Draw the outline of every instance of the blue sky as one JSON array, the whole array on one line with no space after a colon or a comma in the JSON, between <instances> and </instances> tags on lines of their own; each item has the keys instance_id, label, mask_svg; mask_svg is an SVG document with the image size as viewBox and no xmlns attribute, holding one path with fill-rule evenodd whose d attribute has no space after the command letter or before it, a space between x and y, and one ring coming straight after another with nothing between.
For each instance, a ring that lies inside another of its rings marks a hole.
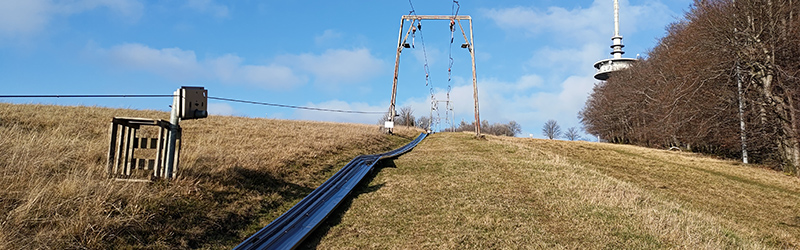
<instances>
[{"instance_id":1,"label":"blue sky","mask_svg":"<svg viewBox=\"0 0 800 250\"><path fill-rule=\"evenodd\" d=\"M31 94L170 94L181 86L204 86L211 96L302 106L365 111L387 111L389 106L396 47L401 16L409 13L411 8L407 0L275 1L242 0L238 1L203 0L167 1L118 0L0 0L0 95ZM556 119L563 129L580 126L577 116L594 84L592 63L609 57L613 24L613 0L539 1L461 0L459 14L472 16L473 20L481 118L493 123L514 120L522 125L524 136L542 137L541 126L549 119ZM468 51L460 48L459 31L452 46L453 72L450 82L447 74L450 34L448 21L422 21L423 31L414 38L415 48L402 50L397 101L398 107L411 106L417 116L429 115L431 87L439 100L444 98L449 84L457 121L473 121L471 63ZM627 57L643 56L664 34L666 25L679 19L693 0L621 0L621 32ZM377 124L381 115L345 114L298 110L216 101L209 102L210 114ZM171 102L169 98L6 99L0 102L101 106L168 111ZM452 13L452 1L438 0L412 2L418 15L448 15ZM430 68L430 86L426 86L423 67L426 57Z\"/></svg>"}]
</instances>

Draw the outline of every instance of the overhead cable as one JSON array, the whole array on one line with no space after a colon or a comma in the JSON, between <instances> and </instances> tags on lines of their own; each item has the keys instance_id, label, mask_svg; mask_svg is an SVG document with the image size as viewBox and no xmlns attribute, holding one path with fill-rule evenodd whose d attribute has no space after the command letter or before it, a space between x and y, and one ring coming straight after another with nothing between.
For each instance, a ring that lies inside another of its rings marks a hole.
<instances>
[{"instance_id":1,"label":"overhead cable","mask_svg":"<svg viewBox=\"0 0 800 250\"><path fill-rule=\"evenodd\" d=\"M290 105L261 102L235 99L218 97L208 97L208 99L211 99L225 101L242 103L269 106L297 109L298 109L327 112L347 113L358 114L384 114L386 111L361 111L347 110L331 109L323 108L309 107Z\"/></svg>"},{"instance_id":2,"label":"overhead cable","mask_svg":"<svg viewBox=\"0 0 800 250\"><path fill-rule=\"evenodd\" d=\"M162 95L142 94L85 94L81 95L0 95L0 98L150 98L173 97L176 95L168 95L160 94ZM218 97L208 97L208 99L243 103L261 105L278 107L328 112L330 112L360 114L381 114L386 113L381 111L361 111L347 110L331 109L290 105L269 103L234 99Z\"/></svg>"},{"instance_id":3,"label":"overhead cable","mask_svg":"<svg viewBox=\"0 0 800 250\"><path fill-rule=\"evenodd\" d=\"M168 97L174 97L174 95L150 95L134 94L130 95L114 94L91 94L87 95L0 95L0 98L129 98L127 97L134 98L145 98Z\"/></svg>"}]
</instances>

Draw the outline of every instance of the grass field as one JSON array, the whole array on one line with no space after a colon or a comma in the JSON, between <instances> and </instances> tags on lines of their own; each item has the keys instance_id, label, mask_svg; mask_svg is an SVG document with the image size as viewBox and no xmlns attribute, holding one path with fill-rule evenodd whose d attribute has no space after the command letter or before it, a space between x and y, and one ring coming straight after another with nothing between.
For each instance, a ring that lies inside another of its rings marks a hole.
<instances>
[{"instance_id":1,"label":"grass field","mask_svg":"<svg viewBox=\"0 0 800 250\"><path fill-rule=\"evenodd\" d=\"M767 169L748 166L687 153L674 152L619 145L487 136L487 140L477 140L465 133L441 133L430 136L413 151L394 161L364 185L355 198L335 215L309 243L324 249L427 248L431 249L538 248L641 249L664 248L743 248L747 249L800 248L800 179Z\"/></svg>"},{"instance_id":2,"label":"grass field","mask_svg":"<svg viewBox=\"0 0 800 250\"><path fill-rule=\"evenodd\" d=\"M712 248L779 249L800 247L800 179L770 170L692 154L620 145L487 136L485 140L474 139L471 133L440 133L429 136L417 148L396 160L382 163L341 207L308 239L304 246L325 249L391 249L422 248L433 249L536 248L647 248ZM169 182L137 183L110 181L104 177L109 123L114 116L168 119L164 112L82 107L0 104L0 216L0 249L129 248L176 249L197 248L230 249L291 207L356 155L384 152L407 143L421 131L410 129L398 130L399 137L381 134L376 126L232 117L213 117L183 122L184 140L179 179Z\"/></svg>"},{"instance_id":3,"label":"grass field","mask_svg":"<svg viewBox=\"0 0 800 250\"><path fill-rule=\"evenodd\" d=\"M0 249L147 248L167 249L186 248L231 248L288 209L357 155L384 152L405 144L420 132L412 129L398 129L399 136L383 135L377 126L231 117L213 117L183 122L183 147L179 177L177 181L148 183L117 182L106 179L106 156L109 139L108 130L112 117L117 116L168 119L169 115L164 112L84 107L71 107L40 105L16 105L0 103L0 221Z\"/></svg>"}]
</instances>

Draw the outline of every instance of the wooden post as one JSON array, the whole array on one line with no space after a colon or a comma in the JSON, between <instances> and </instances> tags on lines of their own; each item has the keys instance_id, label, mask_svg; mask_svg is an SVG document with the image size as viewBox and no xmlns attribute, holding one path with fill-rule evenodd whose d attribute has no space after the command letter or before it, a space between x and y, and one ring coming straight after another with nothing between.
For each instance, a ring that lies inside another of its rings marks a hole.
<instances>
[{"instance_id":1,"label":"wooden post","mask_svg":"<svg viewBox=\"0 0 800 250\"><path fill-rule=\"evenodd\" d=\"M164 168L165 162L164 152L166 148L165 145L166 140L164 139L165 135L165 128L159 126L159 130L158 145L156 155L156 164L153 175L156 178L162 177L161 172Z\"/></svg>"},{"instance_id":2,"label":"wooden post","mask_svg":"<svg viewBox=\"0 0 800 250\"><path fill-rule=\"evenodd\" d=\"M135 135L135 129L131 127L127 127L126 129L128 132L126 133L125 146L125 155L123 165L124 171L124 175L127 177L131 175L131 160L133 157L133 146L132 146Z\"/></svg>"},{"instance_id":3,"label":"wooden post","mask_svg":"<svg viewBox=\"0 0 800 250\"><path fill-rule=\"evenodd\" d=\"M171 176L173 179L177 177L178 168L180 163L180 156L182 141L181 136L182 138L182 130L178 129L177 133L177 137L175 155L175 161L174 165L172 169Z\"/></svg>"},{"instance_id":4,"label":"wooden post","mask_svg":"<svg viewBox=\"0 0 800 250\"><path fill-rule=\"evenodd\" d=\"M114 163L117 140L116 133L117 135L117 126L118 126L115 121L116 120L112 120L111 126L109 130L110 138L110 142L107 157L108 155L107 162L107 172L109 176L107 177L113 177L114 172Z\"/></svg>"},{"instance_id":5,"label":"wooden post","mask_svg":"<svg viewBox=\"0 0 800 250\"><path fill-rule=\"evenodd\" d=\"M398 80L399 62L400 58L400 54L403 48L403 42L404 44L403 35L403 30L405 19L401 19L400 32L399 30L398 43L396 53L396 57L394 71L394 75L392 89L391 101L389 114L390 116L388 121L393 123L395 115L396 109L395 105L397 84ZM393 128L388 128L388 132L392 134Z\"/></svg>"},{"instance_id":6,"label":"wooden post","mask_svg":"<svg viewBox=\"0 0 800 250\"><path fill-rule=\"evenodd\" d=\"M121 127L119 130L118 137L118 148L117 153L115 159L114 174L115 176L119 174L122 170L120 165L124 162L124 158L126 150L125 149L125 136L127 132L127 127L121 124L120 123Z\"/></svg>"},{"instance_id":7,"label":"wooden post","mask_svg":"<svg viewBox=\"0 0 800 250\"><path fill-rule=\"evenodd\" d=\"M470 34L469 51L471 55L472 61L473 84L474 96L475 120L475 128L476 136L479 137L481 136L481 124L479 110L478 91L477 84L476 67L474 47L474 41L472 25L472 19L469 19L470 27Z\"/></svg>"},{"instance_id":8,"label":"wooden post","mask_svg":"<svg viewBox=\"0 0 800 250\"><path fill-rule=\"evenodd\" d=\"M177 133L170 133L173 128L169 122L162 120L155 120L140 118L133 118L115 117L112 122L109 132L110 141L108 154L107 169L110 178L118 177L123 179L131 177L135 170L153 170L151 178L164 178L169 179L177 177L177 170L181 138L180 127L177 128ZM158 127L158 137L150 138L138 138L138 131L141 126L154 126ZM155 159L145 159L137 157L137 149L151 149L156 150L155 155ZM178 149L177 151L169 152L168 148L171 137L175 137ZM171 164L167 164L167 160L171 153L175 161Z\"/></svg>"}]
</instances>

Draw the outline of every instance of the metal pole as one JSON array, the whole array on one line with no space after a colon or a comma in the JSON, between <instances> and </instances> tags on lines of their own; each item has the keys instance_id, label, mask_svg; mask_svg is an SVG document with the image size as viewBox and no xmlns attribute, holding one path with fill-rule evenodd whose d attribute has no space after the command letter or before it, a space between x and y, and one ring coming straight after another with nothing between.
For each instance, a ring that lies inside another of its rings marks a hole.
<instances>
[{"instance_id":1,"label":"metal pole","mask_svg":"<svg viewBox=\"0 0 800 250\"><path fill-rule=\"evenodd\" d=\"M403 31L405 19L401 19L401 23L398 38L398 42L396 54L396 58L395 62L393 83L390 108L390 116L388 121L394 123L394 119L396 114L396 94L398 78L400 54L402 50L403 46ZM391 133L393 132L393 128L389 128L387 132Z\"/></svg>"},{"instance_id":2,"label":"metal pole","mask_svg":"<svg viewBox=\"0 0 800 250\"><path fill-rule=\"evenodd\" d=\"M474 40L472 23L472 19L469 19L470 27L470 41L469 50L471 55L472 61L473 84L474 96L475 118L475 128L476 136L481 136L480 120L479 109L478 92L477 83L476 68L474 48Z\"/></svg>"},{"instance_id":3,"label":"metal pole","mask_svg":"<svg viewBox=\"0 0 800 250\"><path fill-rule=\"evenodd\" d=\"M174 168L175 158L175 149L176 143L179 124L179 117L180 105L182 97L182 91L179 89L174 92L174 96L172 108L170 118L170 131L168 135L168 144L166 158L165 174L162 176L168 179L172 177L172 172Z\"/></svg>"},{"instance_id":4,"label":"metal pole","mask_svg":"<svg viewBox=\"0 0 800 250\"><path fill-rule=\"evenodd\" d=\"M429 122L428 126L428 130L432 132L433 130L433 121L434 123L433 116L433 111L436 106L432 106L430 110ZM433 95L432 97L432 105L436 105L438 104L434 104L435 100L433 100Z\"/></svg>"},{"instance_id":5,"label":"metal pole","mask_svg":"<svg viewBox=\"0 0 800 250\"><path fill-rule=\"evenodd\" d=\"M455 119L454 114L455 114L454 110L454 106L451 102L450 107L450 113L451 117L450 124L450 132L455 132Z\"/></svg>"},{"instance_id":6,"label":"metal pole","mask_svg":"<svg viewBox=\"0 0 800 250\"><path fill-rule=\"evenodd\" d=\"M618 0L615 0L614 3L614 17L615 31L614 36L619 36L619 5Z\"/></svg>"}]
</instances>

